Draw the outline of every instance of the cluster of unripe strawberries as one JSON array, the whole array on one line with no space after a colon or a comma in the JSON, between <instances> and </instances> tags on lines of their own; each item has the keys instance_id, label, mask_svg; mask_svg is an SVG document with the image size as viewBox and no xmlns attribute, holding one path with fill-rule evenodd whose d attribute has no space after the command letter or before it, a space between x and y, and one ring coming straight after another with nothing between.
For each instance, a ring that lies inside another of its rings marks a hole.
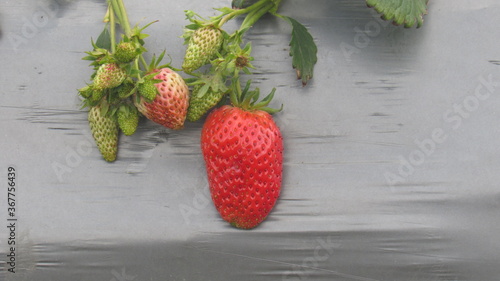
<instances>
[{"instance_id":1,"label":"cluster of unripe strawberries","mask_svg":"<svg viewBox=\"0 0 500 281\"><path fill-rule=\"evenodd\" d=\"M221 27L221 20L200 20L194 13L187 11L191 23L185 33L187 46L181 70L176 69L168 65L160 65L164 53L147 64L143 56L146 34L142 33L145 28L130 28L123 15L125 10L121 0L110 0L107 16L117 17L124 31L119 42L113 42L117 32L112 25L106 27L84 59L89 60L94 68L90 83L78 91L83 101L83 107L89 108L88 117L91 132L104 159L110 162L115 161L117 157L120 130L125 135L135 134L141 116L170 129L183 129L185 121L197 121L209 112L204 123L201 135L201 151L205 159L207 174L213 201L222 218L238 228L250 229L260 224L268 215L280 194L282 179L283 139L279 130L270 114L279 111L268 107L275 91L260 100L258 89L251 90L251 80L242 88L239 74L250 74L252 57L250 43L242 47L242 32L229 35ZM178 73L182 70L193 78L184 78Z\"/></svg>"}]
</instances>

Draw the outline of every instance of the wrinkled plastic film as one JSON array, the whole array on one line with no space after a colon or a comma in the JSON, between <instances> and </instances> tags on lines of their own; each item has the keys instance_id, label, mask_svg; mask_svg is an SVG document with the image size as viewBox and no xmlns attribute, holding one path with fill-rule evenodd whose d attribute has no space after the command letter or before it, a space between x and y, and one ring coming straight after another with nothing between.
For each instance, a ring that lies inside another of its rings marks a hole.
<instances>
[{"instance_id":1,"label":"wrinkled plastic film","mask_svg":"<svg viewBox=\"0 0 500 281\"><path fill-rule=\"evenodd\" d=\"M86 111L81 109L76 90L85 85L92 70L81 58L101 31L106 5L101 1L6 1L0 11L1 97L0 125L5 133L0 141L2 182L8 182L8 166L16 169L15 274L9 272L10 235L6 183L2 189L1 280L101 280L105 281L174 280L364 280L433 281L498 280L500 246L498 221L500 217L498 122L500 75L497 22L500 5L495 1L432 1L421 29L396 27L384 21L362 1L283 1L280 13L296 18L310 30L318 46L318 61L313 78L305 88L296 78L288 52L290 25L279 19L267 15L250 30L245 40L252 41L255 71L253 80L263 93L277 88L272 106L285 108L274 116L284 138L284 177L280 199L268 218L257 229L246 231L235 229L221 219L211 202L199 140L203 121L187 124L183 130L172 131L143 119L135 136L120 138L118 160L111 164L103 161L89 132ZM146 29L147 58L166 49L174 66L180 66L185 48L181 35L185 20L184 10L191 9L206 17L216 14L211 8L231 5L229 1L193 1L166 5L164 1L129 1L125 1L132 24L160 20ZM233 30L240 20L226 25Z\"/></svg>"}]
</instances>

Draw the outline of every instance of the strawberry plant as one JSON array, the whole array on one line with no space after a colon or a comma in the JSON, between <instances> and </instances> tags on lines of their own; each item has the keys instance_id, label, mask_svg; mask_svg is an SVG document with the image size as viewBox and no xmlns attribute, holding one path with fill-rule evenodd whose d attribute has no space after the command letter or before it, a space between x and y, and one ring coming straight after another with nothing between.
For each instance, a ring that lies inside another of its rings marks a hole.
<instances>
[{"instance_id":1,"label":"strawberry plant","mask_svg":"<svg viewBox=\"0 0 500 281\"><path fill-rule=\"evenodd\" d=\"M142 55L147 51L144 39L150 36L142 32L152 23L142 27L131 27L125 7L122 0L108 0L108 9L105 16L106 26L95 42L91 41L93 49L82 59L91 61L94 72L91 76L91 83L78 90L83 102L83 107L89 107L89 121L96 143L106 161L114 161L116 157L118 141L118 132L122 131L127 136L136 132L140 117L144 116L155 122L172 129L182 128L187 112L189 96L189 90L182 77L166 65L159 65L165 53L161 54L156 60L155 55L149 65ZM96 130L101 127L97 125L105 121L108 128L111 121L115 122L117 130ZM112 152L114 157L110 156L109 141L112 137L115 148ZM100 114L98 119L96 113L97 108ZM103 137L104 131L110 136ZM120 33L117 27L121 27Z\"/></svg>"},{"instance_id":2,"label":"strawberry plant","mask_svg":"<svg viewBox=\"0 0 500 281\"><path fill-rule=\"evenodd\" d=\"M89 60L94 70L89 84L78 90L84 107L89 108L88 117L90 129L103 158L111 163L117 158L119 131L128 136L135 133L142 116L165 127L175 130L182 129L186 120L194 122L207 115L201 134L201 151L205 164L212 200L221 217L235 227L243 229L251 229L263 222L274 207L281 192L283 168L283 140L280 130L271 115L282 110L268 107L275 93L275 89L260 101L260 89L251 90L251 79L247 80L246 86L242 90L241 83L243 76L252 77L252 43L245 41L245 35L264 15L269 14L287 22L291 28L289 51L292 66L304 87L313 76L314 67L317 62L317 47L308 29L298 21L278 12L282 0L233 0L230 7L219 8L216 16L204 18L193 11L184 11L189 22L183 33L186 48L181 70L160 64L166 52L157 57L153 55L151 62L147 63L143 55L146 51L145 40L149 35L142 33L151 23L142 27L130 25L123 0L108 0L108 9L105 16L106 26L95 42L91 40L92 48L83 59ZM427 9L428 0L366 0L367 6L375 9L384 19L405 27L422 26ZM238 17L244 17L237 29L230 34L224 28L224 24ZM180 70L191 77L185 79L179 74Z\"/></svg>"},{"instance_id":3,"label":"strawberry plant","mask_svg":"<svg viewBox=\"0 0 500 281\"><path fill-rule=\"evenodd\" d=\"M270 14L284 20L292 26L290 46L291 63L304 87L313 76L313 70L317 60L317 48L313 39L307 28L295 19L278 13L281 0L232 0L232 8L218 8L220 14L206 20L192 11L186 11L187 18L190 22L184 34L187 46L183 64L183 70L194 77L190 82L193 87L190 105L188 109L188 121L196 121L213 107L222 102L225 95L229 95L230 105L224 105L213 110L208 116L202 129L201 144L212 200L221 217L235 227L245 229L251 229L262 223L272 210L280 194L282 178L283 142L280 131L270 114L278 111L267 107L275 91L258 103L259 90L249 91L250 82L242 92L240 85L240 77L242 73L251 75L252 64L251 43L244 44L244 35L264 14ZM367 0L367 5L382 14L382 18L393 21L395 25L413 26L415 22L419 28L423 23L423 15L426 11L427 0L403 0L397 1ZM224 24L235 17L246 15L238 29L229 35L223 28Z\"/></svg>"}]
</instances>

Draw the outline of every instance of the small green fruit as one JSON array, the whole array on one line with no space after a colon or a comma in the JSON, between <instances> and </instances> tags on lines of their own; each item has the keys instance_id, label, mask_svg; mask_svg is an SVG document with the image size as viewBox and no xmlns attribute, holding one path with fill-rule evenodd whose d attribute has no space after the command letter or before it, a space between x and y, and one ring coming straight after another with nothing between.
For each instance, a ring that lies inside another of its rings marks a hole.
<instances>
[{"instance_id":1,"label":"small green fruit","mask_svg":"<svg viewBox=\"0 0 500 281\"><path fill-rule=\"evenodd\" d=\"M119 126L123 133L128 136L132 135L135 133L138 126L139 118L139 113L135 107L129 107L124 105L119 108L119 109L117 113L117 118Z\"/></svg>"},{"instance_id":2,"label":"small green fruit","mask_svg":"<svg viewBox=\"0 0 500 281\"><path fill-rule=\"evenodd\" d=\"M138 55L135 46L132 42L121 42L116 46L116 50L114 54L115 59L119 62L122 63L128 63L133 61L137 56Z\"/></svg>"},{"instance_id":3,"label":"small green fruit","mask_svg":"<svg viewBox=\"0 0 500 281\"><path fill-rule=\"evenodd\" d=\"M98 68L97 72L94 78L94 89L99 90L108 89L113 88L118 86L125 80L126 76L126 72L124 69L120 68L118 64L114 63L107 63L102 65Z\"/></svg>"},{"instance_id":4,"label":"small green fruit","mask_svg":"<svg viewBox=\"0 0 500 281\"><path fill-rule=\"evenodd\" d=\"M117 122L114 117L109 117L102 114L101 106L94 106L89 110L88 119L91 131L99 150L106 161L111 162L115 161L116 159L118 147L118 126Z\"/></svg>"},{"instance_id":5,"label":"small green fruit","mask_svg":"<svg viewBox=\"0 0 500 281\"><path fill-rule=\"evenodd\" d=\"M196 30L189 40L188 45L182 66L185 71L191 72L210 62L210 60L214 59L217 53L220 49L222 45L223 41L223 34L221 30L213 26L205 26Z\"/></svg>"}]
</instances>

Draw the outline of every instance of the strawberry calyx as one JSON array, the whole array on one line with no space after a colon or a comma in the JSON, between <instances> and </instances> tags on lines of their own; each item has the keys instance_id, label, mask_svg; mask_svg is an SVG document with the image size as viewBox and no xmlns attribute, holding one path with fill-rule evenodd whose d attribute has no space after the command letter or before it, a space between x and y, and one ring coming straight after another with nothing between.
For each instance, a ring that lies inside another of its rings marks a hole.
<instances>
[{"instance_id":1,"label":"strawberry calyx","mask_svg":"<svg viewBox=\"0 0 500 281\"><path fill-rule=\"evenodd\" d=\"M189 86L199 86L198 91L196 91L196 96L200 98L204 96L209 90L213 92L227 92L228 88L225 83L225 79L221 74L217 72L213 74L202 75L195 79L191 79L192 82L188 83Z\"/></svg>"},{"instance_id":2,"label":"strawberry calyx","mask_svg":"<svg viewBox=\"0 0 500 281\"><path fill-rule=\"evenodd\" d=\"M268 106L274 97L276 89L277 88L273 88L271 92L265 97L259 101L260 93L260 89L256 88L251 91L250 88L252 80L247 81L244 89L242 91L240 80L237 78L233 79L232 88L229 94L231 103L234 106L242 109L248 111L253 111L258 110L266 112L272 114L282 111L283 105L278 109L269 107Z\"/></svg>"},{"instance_id":3,"label":"strawberry calyx","mask_svg":"<svg viewBox=\"0 0 500 281\"><path fill-rule=\"evenodd\" d=\"M213 71L214 71L228 77L237 77L240 72L250 75L251 73L250 69L256 68L250 63L255 59L251 55L252 48L250 43L246 44L243 49L239 44L232 43L234 44L228 44L223 47L224 51L224 56L221 55L216 59L212 61Z\"/></svg>"}]
</instances>

